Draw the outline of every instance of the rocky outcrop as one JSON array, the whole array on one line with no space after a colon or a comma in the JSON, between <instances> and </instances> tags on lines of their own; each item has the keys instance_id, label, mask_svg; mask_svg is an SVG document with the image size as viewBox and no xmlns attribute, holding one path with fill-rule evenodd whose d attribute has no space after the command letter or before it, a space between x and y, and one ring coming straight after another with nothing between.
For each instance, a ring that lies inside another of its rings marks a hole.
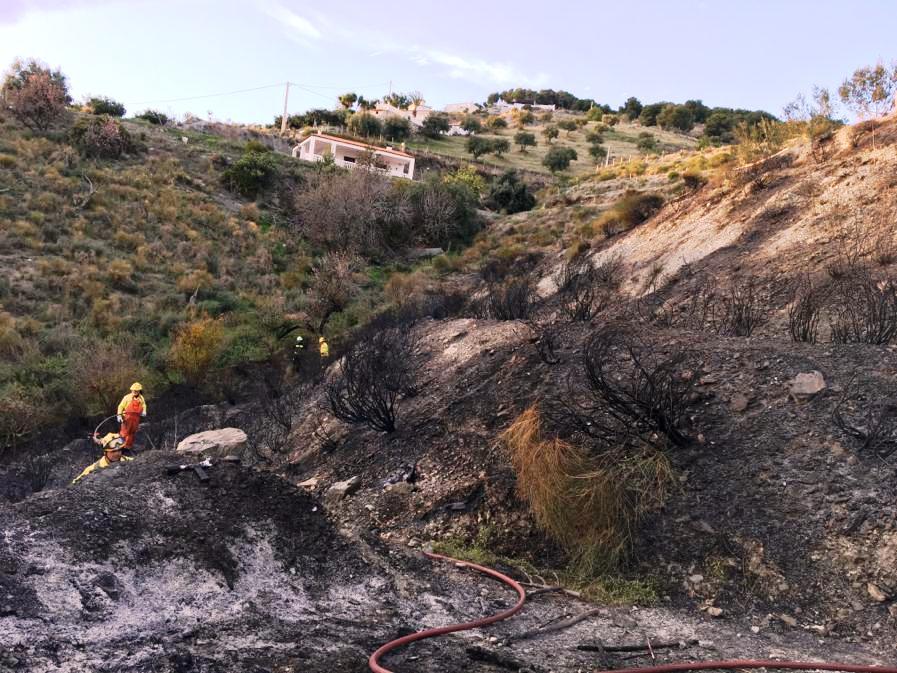
<instances>
[{"instance_id":1,"label":"rocky outcrop","mask_svg":"<svg viewBox=\"0 0 897 673\"><path fill-rule=\"evenodd\" d=\"M194 456L220 457L231 456L240 456L248 440L246 433L237 428L223 428L203 432L188 436L178 444L176 451L179 453Z\"/></svg>"}]
</instances>

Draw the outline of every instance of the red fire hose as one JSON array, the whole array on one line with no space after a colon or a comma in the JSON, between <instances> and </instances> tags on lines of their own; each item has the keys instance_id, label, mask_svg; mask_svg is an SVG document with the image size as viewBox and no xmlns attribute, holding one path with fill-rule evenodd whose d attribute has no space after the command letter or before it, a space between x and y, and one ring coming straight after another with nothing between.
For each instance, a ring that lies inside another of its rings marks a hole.
<instances>
[{"instance_id":1,"label":"red fire hose","mask_svg":"<svg viewBox=\"0 0 897 673\"><path fill-rule=\"evenodd\" d=\"M424 551L424 555L431 559L449 561L463 567L468 567L499 580L507 584L516 591L519 597L517 602L513 607L488 617L467 622L429 629L410 634L387 643L378 648L369 658L369 668L375 673L393 673L379 664L379 659L389 651L413 642L454 632L482 627L509 618L515 614L523 607L527 593L520 584L511 578L495 570L469 562L459 560L445 556Z\"/></svg>"},{"instance_id":2,"label":"red fire hose","mask_svg":"<svg viewBox=\"0 0 897 673\"><path fill-rule=\"evenodd\" d=\"M780 660L748 660L726 660L676 663L639 668L617 669L601 673L673 673L681 671L757 668L810 670L841 671L851 673L897 673L897 667L888 667L839 663L807 662Z\"/></svg>"},{"instance_id":3,"label":"red fire hose","mask_svg":"<svg viewBox=\"0 0 897 673\"><path fill-rule=\"evenodd\" d=\"M805 670L842 671L846 673L897 673L897 667L891 667L838 663L806 662L783 660L747 660L725 660L675 663L646 667L609 670L599 673L676 673L684 671L759 668ZM382 645L369 657L369 668L375 673L394 673L380 665L379 659L388 652L404 645L420 640L459 631L477 628L509 618L518 612L524 605L526 594L522 586L511 578L493 569L442 555L424 552L429 559L449 561L463 567L468 567L495 578L509 585L518 593L519 599L513 607L489 617L462 623L430 629L410 634Z\"/></svg>"}]
</instances>

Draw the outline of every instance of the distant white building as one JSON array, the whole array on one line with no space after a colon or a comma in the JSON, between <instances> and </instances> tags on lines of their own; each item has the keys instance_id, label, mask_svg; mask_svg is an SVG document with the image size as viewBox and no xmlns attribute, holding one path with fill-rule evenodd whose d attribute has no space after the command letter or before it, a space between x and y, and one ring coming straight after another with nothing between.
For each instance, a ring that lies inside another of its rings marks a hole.
<instances>
[{"instance_id":1,"label":"distant white building","mask_svg":"<svg viewBox=\"0 0 897 673\"><path fill-rule=\"evenodd\" d=\"M499 99L488 111L494 114L498 114L516 109L522 109L528 105L534 110L549 111L556 111L556 105L552 104L542 104L516 103L508 103L501 99Z\"/></svg>"},{"instance_id":2,"label":"distant white building","mask_svg":"<svg viewBox=\"0 0 897 673\"><path fill-rule=\"evenodd\" d=\"M327 156L331 156L337 166L348 168L356 168L362 160L373 156L373 169L390 176L413 180L415 159L411 154L390 147L384 148L323 133L315 133L302 140L292 150L293 157L309 161L323 161Z\"/></svg>"},{"instance_id":3,"label":"distant white building","mask_svg":"<svg viewBox=\"0 0 897 673\"><path fill-rule=\"evenodd\" d=\"M460 123L451 123L447 132L446 135L451 136L467 136L471 134L468 131L464 129Z\"/></svg>"},{"instance_id":4,"label":"distant white building","mask_svg":"<svg viewBox=\"0 0 897 673\"><path fill-rule=\"evenodd\" d=\"M445 113L467 114L476 112L478 108L477 104L472 102L466 102L464 103L447 104L444 109Z\"/></svg>"},{"instance_id":5,"label":"distant white building","mask_svg":"<svg viewBox=\"0 0 897 673\"><path fill-rule=\"evenodd\" d=\"M420 127L428 116L434 112L432 108L422 104L418 105L412 104L406 109L399 108L388 103L378 102L370 113L381 119L393 116L401 117L408 120L413 126Z\"/></svg>"}]
</instances>

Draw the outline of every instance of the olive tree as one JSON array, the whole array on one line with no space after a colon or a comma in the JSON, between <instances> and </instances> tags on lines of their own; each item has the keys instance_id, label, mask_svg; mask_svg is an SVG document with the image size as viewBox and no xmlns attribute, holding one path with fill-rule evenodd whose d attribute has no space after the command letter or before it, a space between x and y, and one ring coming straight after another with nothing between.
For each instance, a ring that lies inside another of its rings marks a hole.
<instances>
[{"instance_id":1,"label":"olive tree","mask_svg":"<svg viewBox=\"0 0 897 673\"><path fill-rule=\"evenodd\" d=\"M572 147L556 146L549 149L542 162L552 173L563 171L569 168L570 163L578 158L576 151Z\"/></svg>"},{"instance_id":2,"label":"olive tree","mask_svg":"<svg viewBox=\"0 0 897 673\"><path fill-rule=\"evenodd\" d=\"M526 148L529 147L536 146L536 139L534 134L529 132L521 131L514 134L514 143L520 147L520 152L526 152Z\"/></svg>"}]
</instances>

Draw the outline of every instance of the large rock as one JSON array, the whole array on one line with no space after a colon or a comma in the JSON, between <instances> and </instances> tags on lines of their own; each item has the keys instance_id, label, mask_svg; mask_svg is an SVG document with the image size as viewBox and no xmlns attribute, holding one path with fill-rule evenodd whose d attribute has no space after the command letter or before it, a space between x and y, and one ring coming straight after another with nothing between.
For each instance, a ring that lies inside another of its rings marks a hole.
<instances>
[{"instance_id":1,"label":"large rock","mask_svg":"<svg viewBox=\"0 0 897 673\"><path fill-rule=\"evenodd\" d=\"M818 371L813 371L808 373L801 373L796 376L788 383L791 396L798 400L812 397L826 388L826 384L822 373Z\"/></svg>"},{"instance_id":2,"label":"large rock","mask_svg":"<svg viewBox=\"0 0 897 673\"><path fill-rule=\"evenodd\" d=\"M328 489L324 496L325 504L329 507L331 507L346 497L358 490L361 484L361 480L359 476L354 476L348 480L336 482Z\"/></svg>"},{"instance_id":3,"label":"large rock","mask_svg":"<svg viewBox=\"0 0 897 673\"><path fill-rule=\"evenodd\" d=\"M198 433L188 436L178 444L176 452L193 456L222 457L233 455L240 455L248 439L246 433L237 428L222 428Z\"/></svg>"}]
</instances>

